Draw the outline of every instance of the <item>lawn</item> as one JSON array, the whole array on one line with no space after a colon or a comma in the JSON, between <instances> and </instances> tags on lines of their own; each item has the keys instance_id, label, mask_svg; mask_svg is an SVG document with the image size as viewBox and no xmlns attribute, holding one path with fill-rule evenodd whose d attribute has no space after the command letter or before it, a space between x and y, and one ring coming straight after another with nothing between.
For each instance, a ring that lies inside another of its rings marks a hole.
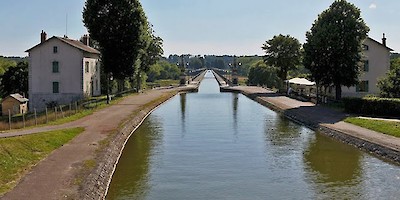
<instances>
[{"instance_id":1,"label":"lawn","mask_svg":"<svg viewBox=\"0 0 400 200\"><path fill-rule=\"evenodd\" d=\"M346 122L359 126L372 130L397 137L400 137L400 122L394 122L378 120L363 119L352 117L350 117L345 119L345 123Z\"/></svg>"},{"instance_id":2,"label":"lawn","mask_svg":"<svg viewBox=\"0 0 400 200\"><path fill-rule=\"evenodd\" d=\"M0 138L0 196L13 188L24 175L30 171L32 167L38 163L52 152L68 142L85 130L82 128L75 128L71 129L68 129L35 134L9 138Z\"/></svg>"}]
</instances>

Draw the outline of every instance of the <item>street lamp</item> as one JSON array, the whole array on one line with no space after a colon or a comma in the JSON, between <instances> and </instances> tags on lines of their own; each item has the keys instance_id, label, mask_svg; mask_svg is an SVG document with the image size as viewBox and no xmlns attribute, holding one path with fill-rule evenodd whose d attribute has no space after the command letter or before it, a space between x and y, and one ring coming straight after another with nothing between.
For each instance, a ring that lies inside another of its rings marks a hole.
<instances>
[{"instance_id":1,"label":"street lamp","mask_svg":"<svg viewBox=\"0 0 400 200\"><path fill-rule=\"evenodd\" d=\"M237 86L238 84L238 75L237 70L238 72L238 66L241 66L242 64L243 63L237 62L236 56L234 56L233 64L231 63L229 63L229 65L231 69L232 73L231 78L232 76L232 84L233 86Z\"/></svg>"},{"instance_id":2,"label":"street lamp","mask_svg":"<svg viewBox=\"0 0 400 200\"><path fill-rule=\"evenodd\" d=\"M186 67L184 63L184 57L185 56L181 55L181 63L179 63L178 61L177 66L179 66L181 70L180 79L180 85L185 85L186 83ZM186 64L189 65L189 63Z\"/></svg>"}]
</instances>

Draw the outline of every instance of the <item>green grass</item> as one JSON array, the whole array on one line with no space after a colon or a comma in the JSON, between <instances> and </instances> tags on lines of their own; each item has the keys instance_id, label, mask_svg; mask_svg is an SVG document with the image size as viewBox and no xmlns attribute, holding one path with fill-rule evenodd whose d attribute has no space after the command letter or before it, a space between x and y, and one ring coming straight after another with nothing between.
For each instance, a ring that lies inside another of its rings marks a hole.
<instances>
[{"instance_id":1,"label":"green grass","mask_svg":"<svg viewBox=\"0 0 400 200\"><path fill-rule=\"evenodd\" d=\"M71 129L68 129L35 134L9 138L0 138L0 195L1 195L10 190L15 186L22 176L29 172L31 168L37 164L40 161L46 157L53 151L68 142L77 135L85 130L82 128L75 128Z\"/></svg>"},{"instance_id":2,"label":"green grass","mask_svg":"<svg viewBox=\"0 0 400 200\"><path fill-rule=\"evenodd\" d=\"M400 122L394 122L378 120L362 119L353 117L349 117L344 120L346 122L359 126L375 131L390 135L397 137L400 137Z\"/></svg>"}]
</instances>

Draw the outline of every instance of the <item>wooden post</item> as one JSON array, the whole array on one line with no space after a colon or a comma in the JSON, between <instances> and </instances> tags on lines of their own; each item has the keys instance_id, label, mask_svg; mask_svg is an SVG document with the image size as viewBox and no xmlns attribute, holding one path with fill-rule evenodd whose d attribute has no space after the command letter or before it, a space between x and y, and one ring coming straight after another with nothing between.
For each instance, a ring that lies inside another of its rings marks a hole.
<instances>
[{"instance_id":1,"label":"wooden post","mask_svg":"<svg viewBox=\"0 0 400 200\"><path fill-rule=\"evenodd\" d=\"M35 125L36 127L38 123L37 122L37 113L36 108L34 108L34 113L35 121Z\"/></svg>"},{"instance_id":2,"label":"wooden post","mask_svg":"<svg viewBox=\"0 0 400 200\"><path fill-rule=\"evenodd\" d=\"M75 115L78 111L78 102L75 102Z\"/></svg>"},{"instance_id":3,"label":"wooden post","mask_svg":"<svg viewBox=\"0 0 400 200\"><path fill-rule=\"evenodd\" d=\"M8 109L9 119L9 128L11 131L11 113L10 109Z\"/></svg>"},{"instance_id":4,"label":"wooden post","mask_svg":"<svg viewBox=\"0 0 400 200\"><path fill-rule=\"evenodd\" d=\"M24 129L26 125L25 122L25 114L26 113L22 112L23 123L23 127Z\"/></svg>"},{"instance_id":5,"label":"wooden post","mask_svg":"<svg viewBox=\"0 0 400 200\"><path fill-rule=\"evenodd\" d=\"M64 114L63 109L62 111L62 106L60 104L59 108L60 106L60 111L62 115L63 119L65 117Z\"/></svg>"},{"instance_id":6,"label":"wooden post","mask_svg":"<svg viewBox=\"0 0 400 200\"><path fill-rule=\"evenodd\" d=\"M46 106L45 110L46 118L46 125L48 122L48 108Z\"/></svg>"},{"instance_id":7,"label":"wooden post","mask_svg":"<svg viewBox=\"0 0 400 200\"><path fill-rule=\"evenodd\" d=\"M55 115L55 120L57 120L57 107L54 107Z\"/></svg>"}]
</instances>

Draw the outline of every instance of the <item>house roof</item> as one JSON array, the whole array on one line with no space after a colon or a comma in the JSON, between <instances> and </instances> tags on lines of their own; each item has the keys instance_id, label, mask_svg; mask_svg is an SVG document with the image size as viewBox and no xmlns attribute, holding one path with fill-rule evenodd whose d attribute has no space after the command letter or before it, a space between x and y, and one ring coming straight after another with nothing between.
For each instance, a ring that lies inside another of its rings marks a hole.
<instances>
[{"instance_id":1,"label":"house roof","mask_svg":"<svg viewBox=\"0 0 400 200\"><path fill-rule=\"evenodd\" d=\"M79 41L66 38L62 37L53 36L44 42L37 45L25 51L26 52L28 52L40 46L48 41L53 39L57 39L69 45L85 52L96 54L100 54L101 53L97 50L91 47L86 45Z\"/></svg>"},{"instance_id":2,"label":"house roof","mask_svg":"<svg viewBox=\"0 0 400 200\"><path fill-rule=\"evenodd\" d=\"M394 51L394 50L388 47L377 41L370 37L367 38L369 39L375 43L376 43L384 47L389 51Z\"/></svg>"},{"instance_id":3,"label":"house roof","mask_svg":"<svg viewBox=\"0 0 400 200\"><path fill-rule=\"evenodd\" d=\"M28 102L30 100L24 97L18 93L14 93L16 94L12 94L3 99L2 102L6 99L10 97L13 98L22 103Z\"/></svg>"}]
</instances>

